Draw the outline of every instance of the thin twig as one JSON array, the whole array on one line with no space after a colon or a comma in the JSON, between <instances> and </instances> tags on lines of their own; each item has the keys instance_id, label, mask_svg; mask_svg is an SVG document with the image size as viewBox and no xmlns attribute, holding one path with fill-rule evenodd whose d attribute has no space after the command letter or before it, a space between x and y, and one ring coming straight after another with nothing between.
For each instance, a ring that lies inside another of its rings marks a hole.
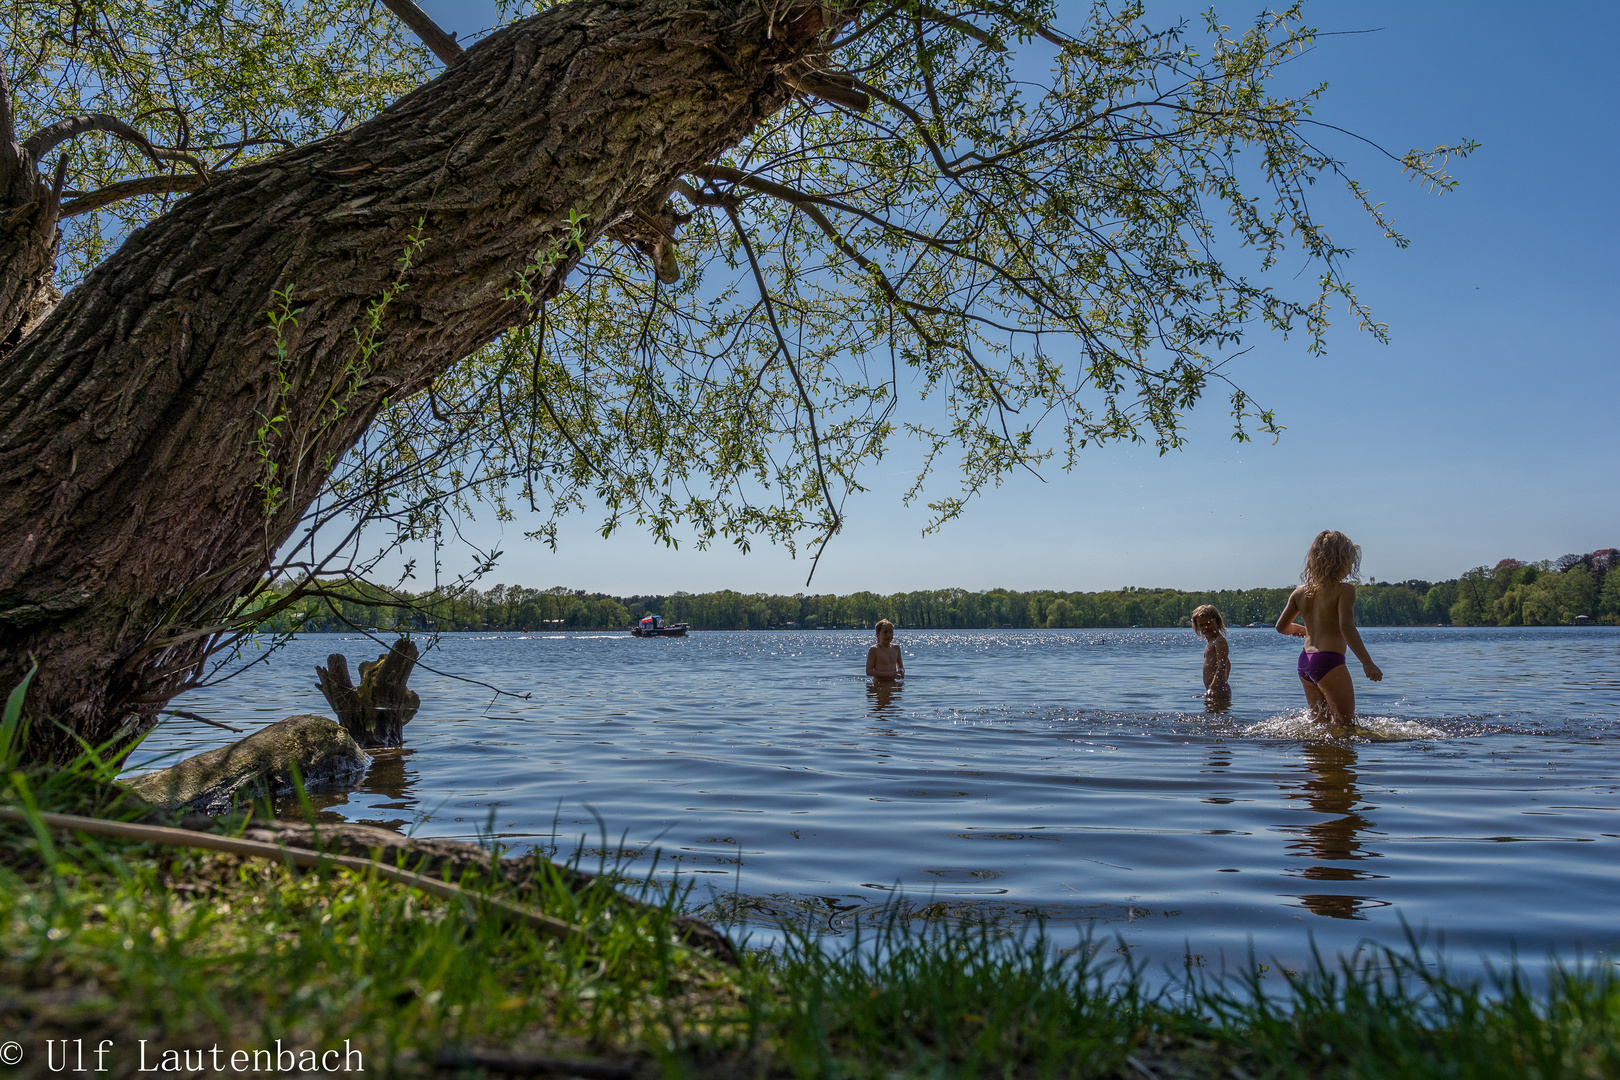
<instances>
[{"instance_id":1,"label":"thin twig","mask_svg":"<svg viewBox=\"0 0 1620 1080\"><path fill-rule=\"evenodd\" d=\"M434 668L420 659L414 665L437 675L489 689L498 696L507 696L522 700L530 700L533 695L529 692L522 693L504 690L490 683ZM370 640L388 650L392 648L390 644L349 620L328 600L328 609L335 618L363 637Z\"/></svg>"},{"instance_id":2,"label":"thin twig","mask_svg":"<svg viewBox=\"0 0 1620 1080\"><path fill-rule=\"evenodd\" d=\"M200 715L189 711L169 709L160 710L160 714L170 715L180 718L196 721L236 733L244 733L245 729L238 728Z\"/></svg>"},{"instance_id":3,"label":"thin twig","mask_svg":"<svg viewBox=\"0 0 1620 1080\"><path fill-rule=\"evenodd\" d=\"M832 517L821 545L822 551L833 534L839 531L842 524L840 512L833 498L825 469L817 424L815 403L809 395L777 319L766 282L752 246L735 207L728 205L725 210L732 223L752 269L769 321L806 411L811 434L818 479ZM807 587L812 578L821 554L819 549L806 582Z\"/></svg>"}]
</instances>

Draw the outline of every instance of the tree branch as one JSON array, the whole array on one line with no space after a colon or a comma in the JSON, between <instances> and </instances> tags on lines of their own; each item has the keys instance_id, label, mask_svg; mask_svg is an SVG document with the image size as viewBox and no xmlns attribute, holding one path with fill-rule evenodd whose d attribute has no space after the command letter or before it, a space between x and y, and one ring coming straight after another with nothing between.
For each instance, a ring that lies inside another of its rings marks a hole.
<instances>
[{"instance_id":1,"label":"tree branch","mask_svg":"<svg viewBox=\"0 0 1620 1080\"><path fill-rule=\"evenodd\" d=\"M868 221L875 225L955 255L953 243L919 233L844 201L786 186L732 167L715 164L710 164L691 170L691 175L707 181L720 181L769 195L795 205L812 204L848 213Z\"/></svg>"},{"instance_id":2,"label":"tree branch","mask_svg":"<svg viewBox=\"0 0 1620 1080\"><path fill-rule=\"evenodd\" d=\"M875 277L880 289L929 348L954 348L961 352L982 378L986 387L995 399L1005 428L1005 414L1020 411L1006 400L990 372L964 344L940 340L916 316L913 311L922 310L932 314L955 314L965 318L975 318L965 312L950 313L937 308L926 308L905 299L890 279L882 266L851 245L820 210L822 200L803 192L721 166L709 166L692 172L699 177L713 170L716 176L786 201L808 216L846 258ZM736 221L735 207L730 203L724 203L727 213ZM760 277L756 264L755 277Z\"/></svg>"},{"instance_id":3,"label":"tree branch","mask_svg":"<svg viewBox=\"0 0 1620 1080\"><path fill-rule=\"evenodd\" d=\"M15 144L15 122L10 85L4 70L4 65L0 65L0 188L7 187L15 170L20 165Z\"/></svg>"},{"instance_id":4,"label":"tree branch","mask_svg":"<svg viewBox=\"0 0 1620 1080\"><path fill-rule=\"evenodd\" d=\"M856 88L884 102L906 117L912 124L914 129L926 144L942 175L949 179L959 181L961 176L945 158L942 151L928 129L928 123L921 115L900 99L857 79L854 83Z\"/></svg>"},{"instance_id":5,"label":"tree branch","mask_svg":"<svg viewBox=\"0 0 1620 1080\"><path fill-rule=\"evenodd\" d=\"M456 64L466 52L456 41L452 35L448 34L441 28L412 0L382 0L383 4L413 31L446 67Z\"/></svg>"},{"instance_id":6,"label":"tree branch","mask_svg":"<svg viewBox=\"0 0 1620 1080\"><path fill-rule=\"evenodd\" d=\"M1032 36L1039 37L1061 48L1079 45L1077 40L1045 24L994 0L981 0L987 13L1000 15L1010 20L1020 29ZM931 9L923 8L922 12L926 18L932 16ZM1081 46L1083 52L1089 51Z\"/></svg>"},{"instance_id":7,"label":"tree branch","mask_svg":"<svg viewBox=\"0 0 1620 1080\"><path fill-rule=\"evenodd\" d=\"M907 238L956 258L982 266L1036 305L1059 317L1064 317L1016 278L1006 274L1004 267L964 249L965 241L954 242L927 235L897 224L854 205L835 199L791 188L727 166L707 165L691 171L691 175L710 181L723 181L777 198L808 212L810 207L825 207L859 217L891 233ZM841 242L841 237L825 219L821 218L818 223L835 242ZM853 256L864 268L876 267L862 256ZM940 309L908 304L913 308L941 314Z\"/></svg>"},{"instance_id":8,"label":"tree branch","mask_svg":"<svg viewBox=\"0 0 1620 1080\"><path fill-rule=\"evenodd\" d=\"M790 71L781 75L782 81L795 90L862 113L870 108L870 98L864 93L854 88L852 77L838 73L822 72L795 73Z\"/></svg>"},{"instance_id":9,"label":"tree branch","mask_svg":"<svg viewBox=\"0 0 1620 1080\"><path fill-rule=\"evenodd\" d=\"M725 209L748 260L771 326L807 414L810 428L818 478L832 518L821 546L824 550L827 540L841 528L841 516L832 495L826 474L817 424L815 403L808 393L776 316L770 293L747 233L734 206L727 205ZM820 557L819 551L806 582L807 587Z\"/></svg>"},{"instance_id":10,"label":"tree branch","mask_svg":"<svg viewBox=\"0 0 1620 1080\"><path fill-rule=\"evenodd\" d=\"M201 175L156 175L120 181L92 192L79 195L61 206L59 216L63 219L95 210L123 199L140 195L182 193L189 193L203 186L205 180Z\"/></svg>"},{"instance_id":11,"label":"tree branch","mask_svg":"<svg viewBox=\"0 0 1620 1080\"><path fill-rule=\"evenodd\" d=\"M917 7L917 14L926 20L955 30L977 41L996 52L1006 52L1008 48L989 33L959 18L924 4Z\"/></svg>"},{"instance_id":12,"label":"tree branch","mask_svg":"<svg viewBox=\"0 0 1620 1080\"><path fill-rule=\"evenodd\" d=\"M79 135L94 131L103 131L137 145L158 165L165 158L174 159L184 157L171 152L159 152L138 129L111 115L86 113L60 120L39 129L24 142L23 147L27 160L38 163L53 148Z\"/></svg>"},{"instance_id":13,"label":"tree branch","mask_svg":"<svg viewBox=\"0 0 1620 1080\"><path fill-rule=\"evenodd\" d=\"M683 179L678 179L674 188L693 206L721 207L733 204L737 201L736 196L728 196L717 192L705 191L693 186Z\"/></svg>"},{"instance_id":14,"label":"tree branch","mask_svg":"<svg viewBox=\"0 0 1620 1080\"><path fill-rule=\"evenodd\" d=\"M868 34L906 7L905 3L898 2L892 4L880 13L869 19L864 18L866 12L864 8L857 11L855 18L857 26L851 33L828 44L827 49L828 54L839 52Z\"/></svg>"}]
</instances>

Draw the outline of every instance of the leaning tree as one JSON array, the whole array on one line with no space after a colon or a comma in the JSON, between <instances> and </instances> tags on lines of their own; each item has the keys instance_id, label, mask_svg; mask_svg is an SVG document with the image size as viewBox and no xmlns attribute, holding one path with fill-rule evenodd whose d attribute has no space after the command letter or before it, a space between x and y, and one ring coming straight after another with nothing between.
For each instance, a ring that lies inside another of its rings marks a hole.
<instances>
[{"instance_id":1,"label":"leaning tree","mask_svg":"<svg viewBox=\"0 0 1620 1080\"><path fill-rule=\"evenodd\" d=\"M1295 8L1244 27L1147 28L1140 6L1097 4L1072 17L1039 0L573 0L522 14L464 50L405 0L324 4L18 0L8 5L0 131L0 686L15 686L37 664L27 699L34 756L62 758L82 742L117 747L150 728L172 695L196 683L210 653L321 582L363 522L392 521L397 538L434 532L468 499L526 503L547 516L534 535L554 539L555 515L572 507L605 507L604 530L635 521L661 538L822 544L840 528L845 498L897 434L921 441L917 499L940 462L957 483L928 503L941 522L1011 470L1071 464L1089 442L1150 438L1163 450L1181 444L1181 417L1215 380L1225 382L1237 437L1276 426L1227 376L1252 327L1300 334L1317 351L1334 301L1379 335L1340 273L1346 250L1326 233L1306 197L1318 178L1338 178L1386 236L1403 243L1316 135L1317 87L1279 92L1278 71L1313 43ZM1315 264L1308 286L1282 292L1267 271L1290 248ZM1443 147L1397 159L1425 184L1447 188ZM393 17L406 21L444 65L429 81L430 58Z\"/></svg>"}]
</instances>

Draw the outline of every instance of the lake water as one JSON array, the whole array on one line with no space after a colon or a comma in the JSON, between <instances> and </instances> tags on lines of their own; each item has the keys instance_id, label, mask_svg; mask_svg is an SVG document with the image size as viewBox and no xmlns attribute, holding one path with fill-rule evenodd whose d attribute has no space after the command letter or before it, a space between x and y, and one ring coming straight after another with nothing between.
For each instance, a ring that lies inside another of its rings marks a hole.
<instances>
[{"instance_id":1,"label":"lake water","mask_svg":"<svg viewBox=\"0 0 1620 1080\"><path fill-rule=\"evenodd\" d=\"M1233 707L1206 714L1200 694L1200 644L1189 630L900 632L909 677L899 690L875 687L861 675L869 634L857 632L710 632L650 641L617 634L445 635L423 663L527 697L511 697L419 667L412 683L424 701L400 752L380 752L360 790L318 799L324 814L428 835L472 838L489 826L506 844L622 861L626 872L672 873L697 884L689 905L721 921L745 917L755 941L767 940L783 915L841 934L899 895L922 917L989 911L1015 921L1042 918L1059 945L1086 932L1154 968L1242 966L1248 954L1287 965L1372 942L1399 944L1410 926L1465 970L1517 951L1523 960L1620 955L1620 629L1415 629L1363 631L1385 681L1369 684L1352 658L1363 731L1330 739L1304 719L1294 664L1299 644L1267 630L1231 630ZM174 706L249 728L296 712L330 713L315 687L312 665L339 651L353 664L382 650L360 636L306 635L234 680L178 698ZM130 762L220 745L234 736L192 722L160 727Z\"/></svg>"}]
</instances>

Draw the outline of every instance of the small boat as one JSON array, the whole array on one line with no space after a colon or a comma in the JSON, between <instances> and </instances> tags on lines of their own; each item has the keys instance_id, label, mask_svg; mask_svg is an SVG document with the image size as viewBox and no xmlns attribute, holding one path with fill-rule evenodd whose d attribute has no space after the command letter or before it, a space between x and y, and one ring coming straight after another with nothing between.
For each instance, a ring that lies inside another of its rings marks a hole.
<instances>
[{"instance_id":1,"label":"small boat","mask_svg":"<svg viewBox=\"0 0 1620 1080\"><path fill-rule=\"evenodd\" d=\"M650 615L643 618L636 626L631 628L631 635L638 637L684 637L690 628L689 624L684 623L672 624L665 624L661 616L655 615Z\"/></svg>"}]
</instances>

